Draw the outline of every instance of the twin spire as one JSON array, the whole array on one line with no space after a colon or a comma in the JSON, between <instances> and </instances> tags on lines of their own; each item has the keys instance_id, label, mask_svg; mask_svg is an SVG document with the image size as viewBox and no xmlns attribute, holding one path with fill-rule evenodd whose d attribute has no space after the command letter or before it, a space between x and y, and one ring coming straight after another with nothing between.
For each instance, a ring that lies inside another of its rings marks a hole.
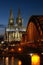
<instances>
[{"instance_id":1,"label":"twin spire","mask_svg":"<svg viewBox=\"0 0 43 65\"><path fill-rule=\"evenodd\" d=\"M12 9L10 9L10 19L14 18L13 15ZM21 17L20 12L21 14L20 9L20 7L18 10L18 18Z\"/></svg>"},{"instance_id":2,"label":"twin spire","mask_svg":"<svg viewBox=\"0 0 43 65\"><path fill-rule=\"evenodd\" d=\"M23 25L22 24L22 19L20 13L20 7L18 10L18 15L16 19L16 24L19 26ZM10 14L9 21L9 25L14 25L14 19L12 9L10 9Z\"/></svg>"}]
</instances>

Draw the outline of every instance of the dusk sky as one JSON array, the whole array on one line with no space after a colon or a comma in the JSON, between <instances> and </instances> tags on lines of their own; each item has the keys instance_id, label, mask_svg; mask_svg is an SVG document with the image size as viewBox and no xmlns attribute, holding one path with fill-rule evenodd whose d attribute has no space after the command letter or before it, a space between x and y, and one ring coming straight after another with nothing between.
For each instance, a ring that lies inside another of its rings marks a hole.
<instances>
[{"instance_id":1,"label":"dusk sky","mask_svg":"<svg viewBox=\"0 0 43 65\"><path fill-rule=\"evenodd\" d=\"M10 13L10 9L12 6L12 9L14 17L14 21L15 23L18 12L18 8L20 8L21 12L21 16L23 19L23 23L26 27L30 16L35 15L43 15L43 0L0 0L0 24L2 24L7 25L8 23Z\"/></svg>"}]
</instances>

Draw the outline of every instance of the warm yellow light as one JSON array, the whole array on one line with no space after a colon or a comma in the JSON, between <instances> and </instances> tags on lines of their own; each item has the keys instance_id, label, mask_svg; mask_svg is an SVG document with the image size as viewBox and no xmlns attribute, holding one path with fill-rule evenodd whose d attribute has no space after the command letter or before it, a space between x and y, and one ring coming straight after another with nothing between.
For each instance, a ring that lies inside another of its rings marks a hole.
<instances>
[{"instance_id":1,"label":"warm yellow light","mask_svg":"<svg viewBox=\"0 0 43 65\"><path fill-rule=\"evenodd\" d=\"M5 65L8 65L9 59L7 56L5 59Z\"/></svg>"},{"instance_id":2,"label":"warm yellow light","mask_svg":"<svg viewBox=\"0 0 43 65\"><path fill-rule=\"evenodd\" d=\"M20 59L18 62L18 65L22 65L22 61Z\"/></svg>"},{"instance_id":3,"label":"warm yellow light","mask_svg":"<svg viewBox=\"0 0 43 65\"><path fill-rule=\"evenodd\" d=\"M19 48L18 47L18 51L21 51L23 49Z\"/></svg>"},{"instance_id":4,"label":"warm yellow light","mask_svg":"<svg viewBox=\"0 0 43 65\"><path fill-rule=\"evenodd\" d=\"M36 54L35 54L31 56L31 65L40 65L40 56Z\"/></svg>"}]
</instances>

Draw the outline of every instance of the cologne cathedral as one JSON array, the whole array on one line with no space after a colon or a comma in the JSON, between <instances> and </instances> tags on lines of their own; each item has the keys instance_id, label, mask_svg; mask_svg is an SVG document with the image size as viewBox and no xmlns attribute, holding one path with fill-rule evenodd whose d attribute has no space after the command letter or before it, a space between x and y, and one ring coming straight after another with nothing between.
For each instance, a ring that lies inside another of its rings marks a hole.
<instances>
[{"instance_id":1,"label":"cologne cathedral","mask_svg":"<svg viewBox=\"0 0 43 65\"><path fill-rule=\"evenodd\" d=\"M22 39L23 35L25 35L26 31L26 27L23 26L23 18L22 20L20 9L18 9L18 15L16 19L16 24L14 23L14 19L12 9L10 11L9 21L8 22L8 26L6 27L5 34L5 41L10 42L14 41L17 42L18 41L19 43Z\"/></svg>"}]
</instances>

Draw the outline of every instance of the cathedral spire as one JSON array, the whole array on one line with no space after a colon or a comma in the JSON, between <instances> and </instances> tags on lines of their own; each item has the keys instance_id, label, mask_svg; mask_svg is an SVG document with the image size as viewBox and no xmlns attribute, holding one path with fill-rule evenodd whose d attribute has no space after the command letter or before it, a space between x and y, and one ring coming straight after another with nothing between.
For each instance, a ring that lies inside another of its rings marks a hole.
<instances>
[{"instance_id":1,"label":"cathedral spire","mask_svg":"<svg viewBox=\"0 0 43 65\"><path fill-rule=\"evenodd\" d=\"M14 17L13 16L12 7L10 10L10 19Z\"/></svg>"},{"instance_id":2,"label":"cathedral spire","mask_svg":"<svg viewBox=\"0 0 43 65\"><path fill-rule=\"evenodd\" d=\"M10 12L9 23L7 24L11 27L15 26L14 25L14 19L12 9L11 7Z\"/></svg>"},{"instance_id":3,"label":"cathedral spire","mask_svg":"<svg viewBox=\"0 0 43 65\"><path fill-rule=\"evenodd\" d=\"M18 15L16 19L16 21L17 25L21 27L22 25L22 19L20 9L19 7L18 11Z\"/></svg>"},{"instance_id":4,"label":"cathedral spire","mask_svg":"<svg viewBox=\"0 0 43 65\"><path fill-rule=\"evenodd\" d=\"M21 14L20 9L20 7L18 10L18 17L21 17L20 12Z\"/></svg>"}]
</instances>

